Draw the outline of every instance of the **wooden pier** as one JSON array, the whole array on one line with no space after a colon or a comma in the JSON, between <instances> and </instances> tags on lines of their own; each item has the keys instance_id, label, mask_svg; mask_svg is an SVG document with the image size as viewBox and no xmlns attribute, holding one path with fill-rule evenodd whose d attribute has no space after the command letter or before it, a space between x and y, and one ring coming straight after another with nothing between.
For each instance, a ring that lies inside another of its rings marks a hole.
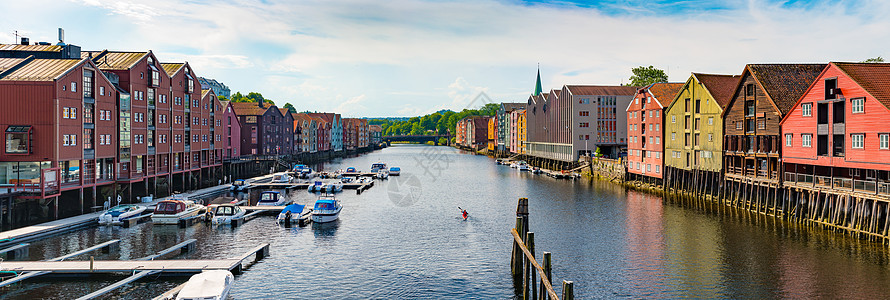
<instances>
[{"instance_id":1,"label":"wooden pier","mask_svg":"<svg viewBox=\"0 0 890 300\"><path fill-rule=\"evenodd\" d=\"M528 198L520 198L517 205L516 218L516 227L510 230L513 237L513 248L511 256L511 271L516 289L522 291L521 299L551 299L560 300L559 296L554 289L551 282L552 275L551 252L543 252L542 264L537 263L535 256L534 232L529 232L528 213ZM563 281L562 300L574 300L573 281Z\"/></svg>"}]
</instances>

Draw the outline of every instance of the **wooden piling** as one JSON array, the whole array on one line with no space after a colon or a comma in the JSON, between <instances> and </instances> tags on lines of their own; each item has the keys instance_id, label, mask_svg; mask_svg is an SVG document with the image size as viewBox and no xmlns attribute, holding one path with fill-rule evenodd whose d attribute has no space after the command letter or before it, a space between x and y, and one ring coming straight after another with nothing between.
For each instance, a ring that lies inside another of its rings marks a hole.
<instances>
[{"instance_id":1,"label":"wooden piling","mask_svg":"<svg viewBox=\"0 0 890 300\"><path fill-rule=\"evenodd\" d=\"M530 289L530 297L526 297L526 299L537 299L537 282L535 272L530 271L526 273L528 273L529 277L527 277L527 284L526 293L529 293ZM533 258L535 253L534 232L526 232L526 245Z\"/></svg>"},{"instance_id":2,"label":"wooden piling","mask_svg":"<svg viewBox=\"0 0 890 300\"><path fill-rule=\"evenodd\" d=\"M564 279L563 284L563 288L562 299L565 300L572 300L574 299L573 286L573 282L571 281L565 281Z\"/></svg>"},{"instance_id":3,"label":"wooden piling","mask_svg":"<svg viewBox=\"0 0 890 300\"><path fill-rule=\"evenodd\" d=\"M541 300L548 300L548 295L545 291L546 289L544 281L550 278L552 278L551 273L551 252L543 252L543 260L542 262L545 275L547 279L541 277L541 284L540 288L541 292Z\"/></svg>"}]
</instances>

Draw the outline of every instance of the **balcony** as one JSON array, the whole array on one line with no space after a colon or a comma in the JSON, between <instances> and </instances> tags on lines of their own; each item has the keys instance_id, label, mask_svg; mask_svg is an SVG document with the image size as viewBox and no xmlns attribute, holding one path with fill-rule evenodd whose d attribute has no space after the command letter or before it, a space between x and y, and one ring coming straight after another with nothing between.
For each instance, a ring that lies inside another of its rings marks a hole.
<instances>
[{"instance_id":1,"label":"balcony","mask_svg":"<svg viewBox=\"0 0 890 300\"><path fill-rule=\"evenodd\" d=\"M93 104L95 103L95 98L94 98L90 96L84 96L83 101L84 103Z\"/></svg>"},{"instance_id":2,"label":"balcony","mask_svg":"<svg viewBox=\"0 0 890 300\"><path fill-rule=\"evenodd\" d=\"M813 175L789 172L785 172L784 179L786 185L791 185L803 187L808 187L839 190L842 191L848 191L869 194L890 195L890 182L886 182L875 180L861 180L846 178Z\"/></svg>"},{"instance_id":3,"label":"balcony","mask_svg":"<svg viewBox=\"0 0 890 300\"><path fill-rule=\"evenodd\" d=\"M83 152L83 159L94 159L95 157L95 149L84 149Z\"/></svg>"}]
</instances>

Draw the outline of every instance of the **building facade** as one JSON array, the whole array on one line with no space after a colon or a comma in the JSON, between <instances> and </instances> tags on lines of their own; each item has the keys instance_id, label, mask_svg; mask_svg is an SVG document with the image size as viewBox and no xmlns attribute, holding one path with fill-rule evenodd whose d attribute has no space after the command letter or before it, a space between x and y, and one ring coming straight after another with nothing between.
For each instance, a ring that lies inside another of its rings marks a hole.
<instances>
[{"instance_id":1,"label":"building facade","mask_svg":"<svg viewBox=\"0 0 890 300\"><path fill-rule=\"evenodd\" d=\"M684 85L683 83L654 83L640 89L626 108L627 130L628 137L627 168L628 173L659 179L663 179L664 131L665 133L664 112Z\"/></svg>"}]
</instances>

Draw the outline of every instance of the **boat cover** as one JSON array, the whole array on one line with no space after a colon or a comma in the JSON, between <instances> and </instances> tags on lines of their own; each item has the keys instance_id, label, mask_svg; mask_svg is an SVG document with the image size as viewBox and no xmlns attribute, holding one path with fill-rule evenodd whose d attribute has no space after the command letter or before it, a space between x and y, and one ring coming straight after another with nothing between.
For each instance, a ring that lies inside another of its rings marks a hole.
<instances>
[{"instance_id":1,"label":"boat cover","mask_svg":"<svg viewBox=\"0 0 890 300\"><path fill-rule=\"evenodd\" d=\"M228 277L233 275L228 270L206 270L201 273L192 276L183 288L177 295L177 299L203 299L221 295L231 281Z\"/></svg>"},{"instance_id":2,"label":"boat cover","mask_svg":"<svg viewBox=\"0 0 890 300\"><path fill-rule=\"evenodd\" d=\"M305 205L297 204L291 204L287 206L281 211L281 215L289 211L295 216L300 215L304 209Z\"/></svg>"},{"instance_id":3,"label":"boat cover","mask_svg":"<svg viewBox=\"0 0 890 300\"><path fill-rule=\"evenodd\" d=\"M332 199L320 199L315 202L315 210L330 210L335 208L335 204L336 200Z\"/></svg>"}]
</instances>

